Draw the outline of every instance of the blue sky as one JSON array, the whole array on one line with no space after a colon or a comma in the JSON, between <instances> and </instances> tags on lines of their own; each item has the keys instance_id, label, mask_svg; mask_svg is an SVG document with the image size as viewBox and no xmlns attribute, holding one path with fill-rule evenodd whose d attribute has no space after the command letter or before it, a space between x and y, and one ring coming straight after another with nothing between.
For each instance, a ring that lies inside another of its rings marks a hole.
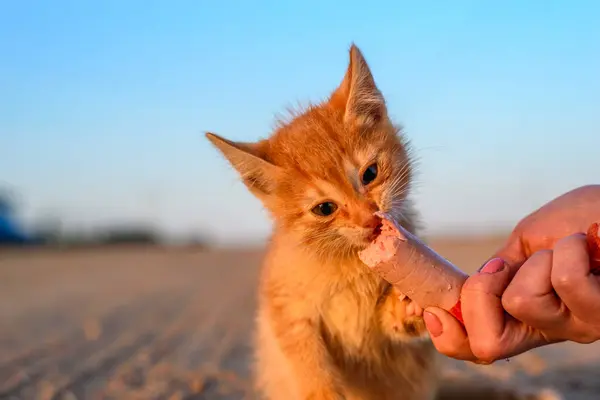
<instances>
[{"instance_id":1,"label":"blue sky","mask_svg":"<svg viewBox=\"0 0 600 400\"><path fill-rule=\"evenodd\" d=\"M122 218L156 221L168 234L207 230L221 240L260 240L268 234L269 223L259 204L237 180L237 176L202 136L207 129L237 140L252 140L269 135L274 115L293 103L322 100L339 83L346 67L348 46L354 42L361 48L388 103L391 116L403 124L421 159L416 199L429 231L482 230L510 226L526 213L555 196L580 184L599 183L600 115L600 2L590 1L460 1L304 2L112 1L95 2L57 1L1 2L0 13L0 182L19 192L26 221L48 213L58 213L70 227L88 227Z\"/></svg>"}]
</instances>

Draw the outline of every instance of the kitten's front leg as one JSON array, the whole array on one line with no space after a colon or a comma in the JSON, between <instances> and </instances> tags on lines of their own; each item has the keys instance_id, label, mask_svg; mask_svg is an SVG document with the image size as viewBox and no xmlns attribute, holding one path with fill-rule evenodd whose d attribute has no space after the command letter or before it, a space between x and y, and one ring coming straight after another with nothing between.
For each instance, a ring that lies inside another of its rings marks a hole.
<instances>
[{"instance_id":1,"label":"kitten's front leg","mask_svg":"<svg viewBox=\"0 0 600 400\"><path fill-rule=\"evenodd\" d=\"M344 400L338 385L337 371L333 365L320 333L319 326L319 318L315 315L311 315L301 306L302 302L291 302L283 307L280 303L275 309L271 308L272 326L279 345L294 372L298 394L290 397L305 400Z\"/></svg>"}]
</instances>

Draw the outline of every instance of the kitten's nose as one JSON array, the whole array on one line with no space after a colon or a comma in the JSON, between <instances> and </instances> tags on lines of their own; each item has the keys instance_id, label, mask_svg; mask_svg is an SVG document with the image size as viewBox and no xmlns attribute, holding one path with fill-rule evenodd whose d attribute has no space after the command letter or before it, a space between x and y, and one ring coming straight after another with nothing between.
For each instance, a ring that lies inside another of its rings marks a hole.
<instances>
[{"instance_id":1,"label":"kitten's nose","mask_svg":"<svg viewBox=\"0 0 600 400\"><path fill-rule=\"evenodd\" d=\"M361 203L357 203L354 209L354 215L352 215L352 221L357 227L361 227L367 229L375 229L381 222L382 219L373 214L378 210L377 206L374 202L366 201Z\"/></svg>"},{"instance_id":2,"label":"kitten's nose","mask_svg":"<svg viewBox=\"0 0 600 400\"><path fill-rule=\"evenodd\" d=\"M372 215L370 217L366 219L363 223L363 227L369 229L375 229L381 224L381 220L378 216Z\"/></svg>"},{"instance_id":3,"label":"kitten's nose","mask_svg":"<svg viewBox=\"0 0 600 400\"><path fill-rule=\"evenodd\" d=\"M372 215L363 223L363 227L369 231L365 237L365 239L369 241L373 241L381 232L381 218L376 216Z\"/></svg>"}]
</instances>

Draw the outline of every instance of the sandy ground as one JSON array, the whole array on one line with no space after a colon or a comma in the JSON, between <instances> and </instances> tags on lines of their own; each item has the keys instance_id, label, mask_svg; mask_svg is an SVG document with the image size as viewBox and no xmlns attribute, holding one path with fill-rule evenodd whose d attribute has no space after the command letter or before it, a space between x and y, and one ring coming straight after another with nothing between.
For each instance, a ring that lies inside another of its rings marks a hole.
<instances>
[{"instance_id":1,"label":"sandy ground","mask_svg":"<svg viewBox=\"0 0 600 400\"><path fill-rule=\"evenodd\" d=\"M203 252L191 249L107 249L64 252L9 252L0 250L0 399L252 399L249 376L250 341L255 300L255 287L261 252L251 250ZM466 376L482 374L526 386L558 388L568 399L600 399L600 343L596 345L563 344L552 346L488 366L479 366L448 360L447 373ZM432 246L467 271L473 271L499 243L494 240L431 240Z\"/></svg>"}]
</instances>

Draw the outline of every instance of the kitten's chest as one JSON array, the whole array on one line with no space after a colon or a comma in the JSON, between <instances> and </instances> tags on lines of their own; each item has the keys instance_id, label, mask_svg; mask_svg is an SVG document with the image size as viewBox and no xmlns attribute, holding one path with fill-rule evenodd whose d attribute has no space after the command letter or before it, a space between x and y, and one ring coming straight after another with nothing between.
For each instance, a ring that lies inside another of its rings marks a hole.
<instances>
[{"instance_id":1,"label":"kitten's chest","mask_svg":"<svg viewBox=\"0 0 600 400\"><path fill-rule=\"evenodd\" d=\"M377 302L382 290L379 280L372 277L363 277L365 278L335 288L327 298L323 300L321 311L321 318L329 334L337 339L342 340L345 347L352 347L356 349L363 347L374 332L378 329L376 320Z\"/></svg>"}]
</instances>

